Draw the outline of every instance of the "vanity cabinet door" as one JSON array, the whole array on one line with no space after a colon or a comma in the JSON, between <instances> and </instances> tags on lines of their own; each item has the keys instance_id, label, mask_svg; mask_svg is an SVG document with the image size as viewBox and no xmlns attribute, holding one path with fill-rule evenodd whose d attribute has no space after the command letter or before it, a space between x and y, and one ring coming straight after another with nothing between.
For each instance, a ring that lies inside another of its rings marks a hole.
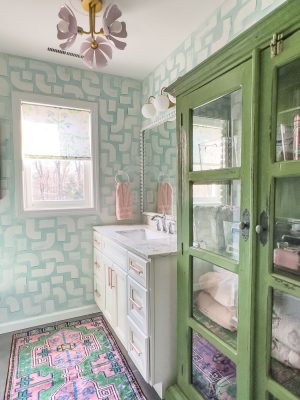
<instances>
[{"instance_id":1,"label":"vanity cabinet door","mask_svg":"<svg viewBox=\"0 0 300 400\"><path fill-rule=\"evenodd\" d=\"M94 296L96 304L97 304L102 312L105 310L105 275L106 275L104 262L103 261L103 257L101 253L95 248L94 249Z\"/></svg>"},{"instance_id":2,"label":"vanity cabinet door","mask_svg":"<svg viewBox=\"0 0 300 400\"><path fill-rule=\"evenodd\" d=\"M116 285L116 276L115 267L112 262L108 259L104 257L105 271L105 279L106 283L105 292L105 310L104 314L107 320L114 330L117 323L117 307L116 296L117 292Z\"/></svg>"},{"instance_id":3,"label":"vanity cabinet door","mask_svg":"<svg viewBox=\"0 0 300 400\"><path fill-rule=\"evenodd\" d=\"M258 304L256 346L256 361L260 368L256 378L257 399L274 398L281 400L294 400L300 398L300 231L300 68L300 30L284 40L282 53L270 59L270 52L265 50L262 55L262 77L261 96L262 100L260 124L259 161L259 206L257 220L259 262L257 270L258 280L257 300Z\"/></svg>"},{"instance_id":4,"label":"vanity cabinet door","mask_svg":"<svg viewBox=\"0 0 300 400\"><path fill-rule=\"evenodd\" d=\"M123 345L127 348L127 273L120 268L115 268L114 270L116 286L116 297L117 311L116 326L115 330L117 334Z\"/></svg>"}]
</instances>

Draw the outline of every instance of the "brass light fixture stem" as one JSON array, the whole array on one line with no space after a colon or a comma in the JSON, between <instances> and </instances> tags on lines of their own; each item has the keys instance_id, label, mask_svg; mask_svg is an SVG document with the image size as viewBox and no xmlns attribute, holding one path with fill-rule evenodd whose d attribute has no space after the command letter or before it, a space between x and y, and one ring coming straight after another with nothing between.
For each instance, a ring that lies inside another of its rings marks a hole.
<instances>
[{"instance_id":1,"label":"brass light fixture stem","mask_svg":"<svg viewBox=\"0 0 300 400\"><path fill-rule=\"evenodd\" d=\"M94 7L96 6L92 6L90 2L89 4L89 16L90 32L91 33L93 40L94 38L94 30L95 20Z\"/></svg>"},{"instance_id":2,"label":"brass light fixture stem","mask_svg":"<svg viewBox=\"0 0 300 400\"><path fill-rule=\"evenodd\" d=\"M89 31L85 31L82 27L78 27L78 33L82 35L83 34L91 35L94 40L94 35L103 35L104 33L103 29L101 28L97 33L96 30L96 15L97 11L98 3L100 3L102 8L102 1L100 0L98 1L91 1L89 4Z\"/></svg>"}]
</instances>

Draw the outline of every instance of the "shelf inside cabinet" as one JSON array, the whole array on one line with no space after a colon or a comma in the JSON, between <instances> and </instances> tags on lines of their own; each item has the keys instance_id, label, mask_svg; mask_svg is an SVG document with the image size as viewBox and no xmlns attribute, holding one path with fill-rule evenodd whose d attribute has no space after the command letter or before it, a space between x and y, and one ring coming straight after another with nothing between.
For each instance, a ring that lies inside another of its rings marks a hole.
<instances>
[{"instance_id":1,"label":"shelf inside cabinet","mask_svg":"<svg viewBox=\"0 0 300 400\"><path fill-rule=\"evenodd\" d=\"M220 326L220 325L213 321L202 313L196 305L196 299L198 295L199 292L195 292L193 296L193 318L199 323L208 329L217 336L223 341L227 344L233 348L237 349L237 331L233 332Z\"/></svg>"}]
</instances>

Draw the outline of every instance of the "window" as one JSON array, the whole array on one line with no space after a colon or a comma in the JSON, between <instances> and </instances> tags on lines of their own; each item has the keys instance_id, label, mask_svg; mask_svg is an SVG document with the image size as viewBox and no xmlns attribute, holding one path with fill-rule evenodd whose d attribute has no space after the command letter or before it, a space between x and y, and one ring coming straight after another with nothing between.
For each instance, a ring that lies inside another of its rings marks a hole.
<instances>
[{"instance_id":1,"label":"window","mask_svg":"<svg viewBox=\"0 0 300 400\"><path fill-rule=\"evenodd\" d=\"M41 212L64 210L86 210L91 211L95 209L95 137L92 126L97 120L93 114L96 110L93 104L85 102L77 102L51 98L46 101L40 97L22 95L17 96L20 126L16 133L18 134L17 141L20 159L17 165L17 169L22 171L19 181L21 188L21 209L26 212L36 211Z\"/></svg>"}]
</instances>

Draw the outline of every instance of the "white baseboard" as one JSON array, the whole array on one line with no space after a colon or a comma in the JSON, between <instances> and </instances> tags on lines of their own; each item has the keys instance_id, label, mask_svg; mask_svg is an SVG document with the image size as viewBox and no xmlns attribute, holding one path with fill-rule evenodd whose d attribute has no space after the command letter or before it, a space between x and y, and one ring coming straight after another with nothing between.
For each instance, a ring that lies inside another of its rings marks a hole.
<instances>
[{"instance_id":1,"label":"white baseboard","mask_svg":"<svg viewBox=\"0 0 300 400\"><path fill-rule=\"evenodd\" d=\"M100 312L99 307L95 304L90 305L71 309L44 315L41 315L24 319L0 324L0 334L21 330L38 326L63 320L68 319L79 317L94 313Z\"/></svg>"}]
</instances>

